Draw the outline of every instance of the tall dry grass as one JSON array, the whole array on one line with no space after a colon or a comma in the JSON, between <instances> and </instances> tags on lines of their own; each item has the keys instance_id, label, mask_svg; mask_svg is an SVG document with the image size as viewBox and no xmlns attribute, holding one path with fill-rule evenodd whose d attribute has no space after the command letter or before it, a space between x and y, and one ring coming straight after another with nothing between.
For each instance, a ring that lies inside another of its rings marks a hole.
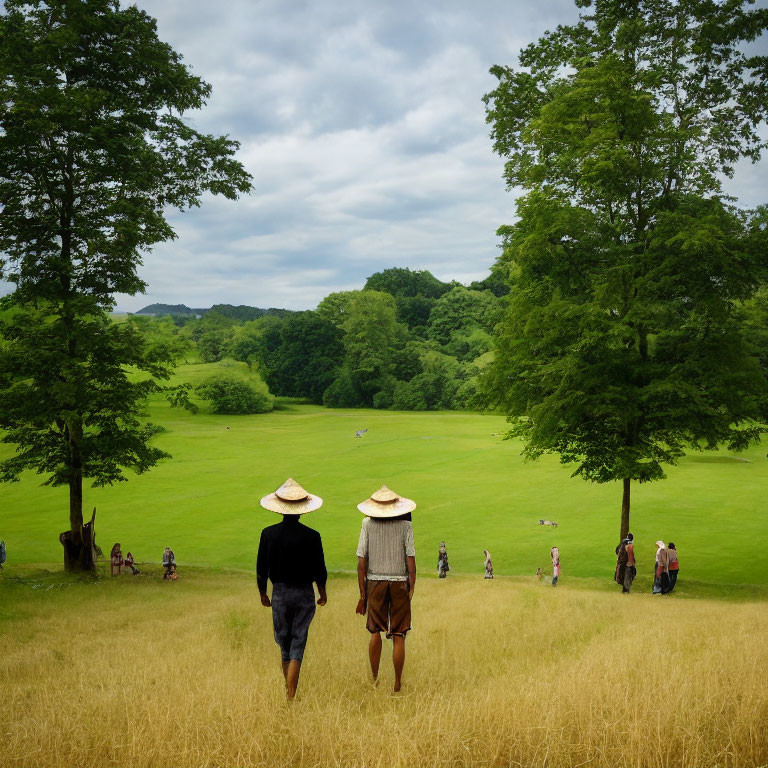
<instances>
[{"instance_id":1,"label":"tall dry grass","mask_svg":"<svg viewBox=\"0 0 768 768\"><path fill-rule=\"evenodd\" d=\"M765 603L742 604L584 590L511 581L455 578L419 581L414 606L414 629L408 640L403 693L391 695L392 672L386 644L379 687L368 681L364 620L354 615L356 585L351 577L334 578L329 585L329 604L318 612L312 627L296 702L285 702L270 612L259 605L253 580L242 575L184 574L178 583L162 583L145 576L61 589L14 598L15 618L0 624L0 764L6 768L88 766L146 768L216 766L339 766L363 768L403 766L643 766L759 766L768 764L768 690L765 666L768 655L768 614Z\"/></svg>"}]
</instances>

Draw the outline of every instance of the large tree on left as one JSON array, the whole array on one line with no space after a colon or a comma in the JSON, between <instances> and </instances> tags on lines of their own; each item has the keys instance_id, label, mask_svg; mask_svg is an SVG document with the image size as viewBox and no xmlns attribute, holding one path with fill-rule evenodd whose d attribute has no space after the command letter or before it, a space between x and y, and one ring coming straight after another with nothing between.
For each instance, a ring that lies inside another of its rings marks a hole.
<instances>
[{"instance_id":1,"label":"large tree on left","mask_svg":"<svg viewBox=\"0 0 768 768\"><path fill-rule=\"evenodd\" d=\"M92 529L83 525L83 477L102 485L124 479L124 468L145 471L165 454L150 445L152 426L141 423L141 403L172 365L171 355L156 345L146 344L136 325L117 326L107 322L115 293L136 294L146 287L137 272L142 252L175 236L164 212L198 205L203 192L234 198L250 189L250 177L233 156L239 144L227 138L201 134L181 119L185 112L201 108L212 89L183 64L180 55L158 38L155 21L136 7L121 8L118 0L7 0L0 21L0 276L16 285L0 324L0 422L4 442L15 445L15 453L0 464L0 480L15 480L27 468L46 474L48 483L69 485L70 529L62 535L67 569L93 568Z\"/></svg>"}]
</instances>

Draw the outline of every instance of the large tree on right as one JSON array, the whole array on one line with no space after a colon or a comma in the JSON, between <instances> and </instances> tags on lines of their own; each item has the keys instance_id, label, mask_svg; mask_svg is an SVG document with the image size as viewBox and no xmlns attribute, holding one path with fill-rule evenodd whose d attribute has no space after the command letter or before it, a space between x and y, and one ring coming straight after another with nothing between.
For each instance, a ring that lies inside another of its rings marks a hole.
<instances>
[{"instance_id":1,"label":"large tree on right","mask_svg":"<svg viewBox=\"0 0 768 768\"><path fill-rule=\"evenodd\" d=\"M768 430L765 423L768 380L741 332L738 308L765 280L768 269L768 210L741 211L720 185L740 158L758 159L766 144L760 133L768 112L768 57L749 54L750 44L768 28L768 9L755 10L740 0L601 0L595 3L576 0L582 11L577 25L559 27L520 52L518 67L493 66L499 85L484 97L495 151L506 159L505 176L509 188L522 188L516 224L500 228L504 248L499 261L512 285L507 310L497 330L497 356L486 378L487 393L512 422L511 435L524 438L528 458L554 452L584 478L596 482L623 481L620 536L628 532L631 484L664 478L664 464L673 464L689 447L742 449Z\"/></svg>"}]
</instances>

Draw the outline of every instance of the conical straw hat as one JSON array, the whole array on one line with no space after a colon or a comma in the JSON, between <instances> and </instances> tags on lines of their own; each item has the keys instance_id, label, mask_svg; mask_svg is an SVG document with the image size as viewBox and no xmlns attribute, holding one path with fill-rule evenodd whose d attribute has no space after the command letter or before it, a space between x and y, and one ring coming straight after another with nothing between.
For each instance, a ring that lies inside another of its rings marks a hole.
<instances>
[{"instance_id":1,"label":"conical straw hat","mask_svg":"<svg viewBox=\"0 0 768 768\"><path fill-rule=\"evenodd\" d=\"M411 512L416 508L416 504L413 500L402 497L384 485L365 501L357 505L359 510L365 515L369 517L380 518L389 518L396 517Z\"/></svg>"},{"instance_id":2,"label":"conical straw hat","mask_svg":"<svg viewBox=\"0 0 768 768\"><path fill-rule=\"evenodd\" d=\"M260 503L263 508L284 515L301 515L315 510L321 507L323 502L320 497L310 494L292 478L290 478L273 493L269 494L261 499Z\"/></svg>"}]
</instances>

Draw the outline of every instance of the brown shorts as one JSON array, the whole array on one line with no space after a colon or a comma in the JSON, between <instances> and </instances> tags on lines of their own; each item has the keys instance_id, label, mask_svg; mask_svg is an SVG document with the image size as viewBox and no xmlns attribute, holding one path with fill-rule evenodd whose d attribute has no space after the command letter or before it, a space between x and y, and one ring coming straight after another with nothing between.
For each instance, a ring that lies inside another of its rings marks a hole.
<instances>
[{"instance_id":1,"label":"brown shorts","mask_svg":"<svg viewBox=\"0 0 768 768\"><path fill-rule=\"evenodd\" d=\"M367 581L367 628L370 633L385 632L388 639L394 636L404 636L411 628L411 611L408 582L396 581Z\"/></svg>"}]
</instances>

